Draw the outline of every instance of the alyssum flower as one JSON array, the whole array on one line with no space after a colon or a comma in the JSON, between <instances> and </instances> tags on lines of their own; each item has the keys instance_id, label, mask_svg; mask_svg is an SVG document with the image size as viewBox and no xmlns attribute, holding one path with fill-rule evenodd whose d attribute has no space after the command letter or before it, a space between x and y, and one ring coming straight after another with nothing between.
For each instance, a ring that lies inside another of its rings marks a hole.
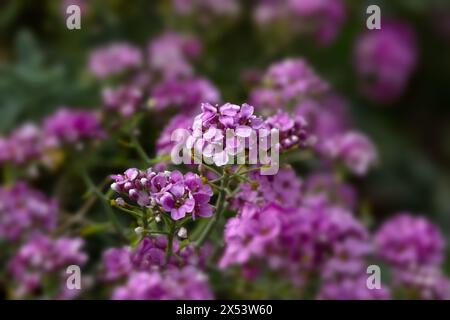
<instances>
[{"instance_id":1,"label":"alyssum flower","mask_svg":"<svg viewBox=\"0 0 450 320\"><path fill-rule=\"evenodd\" d=\"M187 214L191 214L193 219L197 217L210 217L213 213L213 208L209 203L210 199L213 194L211 187L203 182L199 175L189 172L184 175L178 171L155 172L150 168L145 171L139 170L135 168L130 168L123 174L113 175L112 178L116 181L110 186L113 190L119 193L127 194L130 199L137 202L138 206L152 208L155 213L163 213L170 214L173 220L179 220L184 218Z\"/></svg>"}]
</instances>

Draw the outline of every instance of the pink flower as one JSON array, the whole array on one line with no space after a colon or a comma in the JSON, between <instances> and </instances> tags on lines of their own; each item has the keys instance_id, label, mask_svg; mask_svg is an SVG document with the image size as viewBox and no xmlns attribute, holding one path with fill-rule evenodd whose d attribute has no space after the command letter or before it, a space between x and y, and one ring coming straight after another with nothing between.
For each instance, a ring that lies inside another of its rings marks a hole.
<instances>
[{"instance_id":1,"label":"pink flower","mask_svg":"<svg viewBox=\"0 0 450 320\"><path fill-rule=\"evenodd\" d=\"M398 99L405 91L411 76L416 68L418 57L418 51L415 34L411 27L405 23L397 21L383 21L381 30L371 30L364 33L356 40L354 52L356 72L362 82L361 88L364 95L369 98L377 102L384 103L391 103Z\"/></svg>"}]
</instances>

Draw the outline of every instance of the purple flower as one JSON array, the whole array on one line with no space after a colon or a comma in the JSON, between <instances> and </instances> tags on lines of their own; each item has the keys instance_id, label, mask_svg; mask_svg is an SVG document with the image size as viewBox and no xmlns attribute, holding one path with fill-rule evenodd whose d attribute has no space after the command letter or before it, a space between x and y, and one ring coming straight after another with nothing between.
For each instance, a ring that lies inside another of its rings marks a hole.
<instances>
[{"instance_id":1,"label":"purple flower","mask_svg":"<svg viewBox=\"0 0 450 320\"><path fill-rule=\"evenodd\" d=\"M325 199L326 203L335 204L350 209L355 209L357 204L357 194L355 188L349 184L338 180L335 175L327 172L316 172L307 176L305 180L303 191L304 198L306 202L320 201L320 198Z\"/></svg>"},{"instance_id":2,"label":"purple flower","mask_svg":"<svg viewBox=\"0 0 450 320\"><path fill-rule=\"evenodd\" d=\"M209 80L201 78L189 78L187 79L170 79L162 82L154 86L151 93L152 104L158 109L162 110L171 107L175 107L185 114L192 114L197 112L199 107L202 102L216 103L219 101L220 95L218 91Z\"/></svg>"},{"instance_id":3,"label":"purple flower","mask_svg":"<svg viewBox=\"0 0 450 320\"><path fill-rule=\"evenodd\" d=\"M175 115L169 122L162 131L156 143L156 151L158 155L166 155L170 154L175 144L175 141L172 141L172 134L178 129L183 129L188 130L192 123L192 117L184 115Z\"/></svg>"},{"instance_id":4,"label":"purple flower","mask_svg":"<svg viewBox=\"0 0 450 320\"><path fill-rule=\"evenodd\" d=\"M325 45L330 44L336 37L346 18L345 5L342 0L323 0L319 1L313 0L260 0L257 5L253 13L253 17L257 24L263 27L268 27L277 24L282 26L286 25L290 26L288 32L291 32L314 36L318 43Z\"/></svg>"},{"instance_id":5,"label":"purple flower","mask_svg":"<svg viewBox=\"0 0 450 320\"><path fill-rule=\"evenodd\" d=\"M311 144L312 139L308 136L307 127L307 122L303 117L299 116L291 116L287 113L282 111L278 111L275 115L268 118L265 122L270 129L274 129L278 130L280 143L280 151L287 150L294 147L304 148Z\"/></svg>"},{"instance_id":6,"label":"purple flower","mask_svg":"<svg viewBox=\"0 0 450 320\"><path fill-rule=\"evenodd\" d=\"M166 253L168 242L166 236L160 236L156 237L146 237L142 239L136 248L132 249L128 247L116 248L110 248L103 253L102 264L102 269L104 273L103 279L109 282L118 280L122 280L134 272L143 271L148 272L159 269L176 268L181 268L187 266L194 266L199 268L203 268L210 253L207 245L199 249L195 248L192 244L185 246L182 249L178 240L174 239L172 246L172 255L168 261L166 261Z\"/></svg>"},{"instance_id":7,"label":"purple flower","mask_svg":"<svg viewBox=\"0 0 450 320\"><path fill-rule=\"evenodd\" d=\"M250 204L246 204L242 209L241 213L237 217L229 219L226 226L224 235L226 246L225 251L219 263L220 268L225 268L233 264L245 264L253 257L263 257L267 250L268 245L277 238L281 231L281 220L279 216L282 214L283 209L276 205L270 204L262 209Z\"/></svg>"},{"instance_id":8,"label":"purple flower","mask_svg":"<svg viewBox=\"0 0 450 320\"><path fill-rule=\"evenodd\" d=\"M55 113L44 120L43 128L45 136L45 142L48 147L60 147L67 143L76 146L86 140L93 140L103 138L104 134L99 120L94 112L81 110L73 110L66 108L61 108Z\"/></svg>"},{"instance_id":9,"label":"purple flower","mask_svg":"<svg viewBox=\"0 0 450 320\"><path fill-rule=\"evenodd\" d=\"M402 95L417 64L418 54L416 39L414 32L408 24L398 21L382 21L382 28L379 30L371 30L364 33L357 39L354 50L356 71L362 83L362 92L369 98L375 101L383 103L392 103Z\"/></svg>"},{"instance_id":10,"label":"purple flower","mask_svg":"<svg viewBox=\"0 0 450 320\"><path fill-rule=\"evenodd\" d=\"M103 259L104 274L103 276L106 281L113 281L121 278L126 276L130 273L132 269L131 254L131 250L126 247L121 248L111 248L106 250L103 254Z\"/></svg>"},{"instance_id":11,"label":"purple flower","mask_svg":"<svg viewBox=\"0 0 450 320\"><path fill-rule=\"evenodd\" d=\"M323 97L319 100L308 99L300 102L294 109L294 114L305 118L308 124L308 131L317 138L317 142L315 146L319 151L323 148L323 144L327 141L328 138L338 134L342 134L350 129L350 115L348 111L348 105L344 99L334 94L330 94Z\"/></svg>"},{"instance_id":12,"label":"purple flower","mask_svg":"<svg viewBox=\"0 0 450 320\"><path fill-rule=\"evenodd\" d=\"M44 194L31 188L23 182L19 182L11 187L0 187L0 237L12 241L23 239L31 233L39 231L45 232L52 231L55 227L59 209L56 200L47 198Z\"/></svg>"},{"instance_id":13,"label":"purple flower","mask_svg":"<svg viewBox=\"0 0 450 320\"><path fill-rule=\"evenodd\" d=\"M180 15L183 16L191 15L195 14L197 19L203 20L211 16L224 18L225 17L234 17L238 15L240 11L240 3L236 0L229 0L225 1L221 0L204 0L200 1L196 0L172 0L172 4L175 12Z\"/></svg>"},{"instance_id":14,"label":"purple flower","mask_svg":"<svg viewBox=\"0 0 450 320\"><path fill-rule=\"evenodd\" d=\"M251 94L251 103L261 109L273 110L282 107L291 106L299 103L302 101L323 95L329 91L329 85L321 79L307 63L306 61L300 58L293 58L280 61L270 66L263 78L263 86L255 89Z\"/></svg>"},{"instance_id":15,"label":"purple flower","mask_svg":"<svg viewBox=\"0 0 450 320\"><path fill-rule=\"evenodd\" d=\"M412 299L433 300L450 300L450 279L444 275L438 267L434 266L413 266L408 269L400 268L394 268L393 277L394 286L397 288L401 288L406 294L408 298Z\"/></svg>"},{"instance_id":16,"label":"purple flower","mask_svg":"<svg viewBox=\"0 0 450 320\"><path fill-rule=\"evenodd\" d=\"M103 79L113 75L119 74L125 71L139 67L142 63L142 55L141 50L128 43L114 43L116 44L109 45L105 47L99 48L93 51L90 56L89 65L90 70L97 78Z\"/></svg>"},{"instance_id":17,"label":"purple flower","mask_svg":"<svg viewBox=\"0 0 450 320\"><path fill-rule=\"evenodd\" d=\"M116 300L205 300L209 300L213 298L212 292L208 285L207 277L202 273L192 267L187 267L180 269L171 269L163 271L140 272L132 274L125 285L116 288L111 297Z\"/></svg>"},{"instance_id":18,"label":"purple flower","mask_svg":"<svg viewBox=\"0 0 450 320\"><path fill-rule=\"evenodd\" d=\"M376 163L378 157L376 148L369 139L369 138L361 133L354 131L350 131L341 135L333 136L326 141L323 146L323 152L327 158L337 161L341 161L346 167L349 170L353 173L359 176L365 175L368 171L370 167Z\"/></svg>"},{"instance_id":19,"label":"purple flower","mask_svg":"<svg viewBox=\"0 0 450 320\"><path fill-rule=\"evenodd\" d=\"M85 264L87 260L87 255L81 251L84 241L80 238L62 238L52 239L43 235L36 235L22 246L15 254L8 264L8 270L17 285L14 295L17 298L23 298L41 290L44 283L48 283L51 278L59 286L56 298L65 298L64 288L66 287L66 268L71 265L77 265L81 266Z\"/></svg>"},{"instance_id":20,"label":"purple flower","mask_svg":"<svg viewBox=\"0 0 450 320\"><path fill-rule=\"evenodd\" d=\"M202 45L198 39L188 36L169 31L163 34L157 38L152 40L148 48L148 58L149 64L152 70L159 72L164 79L173 79L182 76L191 76L193 73L191 61L199 56L202 50Z\"/></svg>"},{"instance_id":21,"label":"purple flower","mask_svg":"<svg viewBox=\"0 0 450 320\"><path fill-rule=\"evenodd\" d=\"M265 125L262 119L254 115L254 108L246 103L241 106L229 103L219 106L214 106L208 103L202 103L202 113L196 116L193 123L191 136L187 139L186 144L188 148L194 148L196 156L202 155L206 159L212 160L218 167L227 164L230 158L242 151L245 146L251 144L248 141L253 131L265 128ZM226 136L231 133L234 134L230 137ZM231 128L235 132L229 132Z\"/></svg>"},{"instance_id":22,"label":"purple flower","mask_svg":"<svg viewBox=\"0 0 450 320\"><path fill-rule=\"evenodd\" d=\"M112 88L108 88L104 89L102 93L103 100L104 106L109 110L113 110L125 117L129 117L136 113L143 99L143 91L136 86L125 85L114 89Z\"/></svg>"},{"instance_id":23,"label":"purple flower","mask_svg":"<svg viewBox=\"0 0 450 320\"><path fill-rule=\"evenodd\" d=\"M375 242L378 256L394 266L401 268L408 268L417 265L439 265L443 259L445 242L437 227L431 223L424 217L415 217L408 213L398 213L398 214L383 224L375 235Z\"/></svg>"},{"instance_id":24,"label":"purple flower","mask_svg":"<svg viewBox=\"0 0 450 320\"><path fill-rule=\"evenodd\" d=\"M251 172L249 175L250 183L242 183L240 186L240 191L233 197L232 201L233 207L237 210L241 208L247 203L251 203L262 207L269 203L276 203L285 207L291 208L299 206L303 195L301 190L302 182L291 167L281 167L276 175L261 175L257 172Z\"/></svg>"}]
</instances>

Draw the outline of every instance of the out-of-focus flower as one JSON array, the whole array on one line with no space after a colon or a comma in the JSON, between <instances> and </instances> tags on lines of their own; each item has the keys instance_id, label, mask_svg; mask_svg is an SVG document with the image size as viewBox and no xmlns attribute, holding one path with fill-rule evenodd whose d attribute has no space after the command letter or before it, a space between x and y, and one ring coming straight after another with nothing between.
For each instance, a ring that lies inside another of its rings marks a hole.
<instances>
[{"instance_id":1,"label":"out-of-focus flower","mask_svg":"<svg viewBox=\"0 0 450 320\"><path fill-rule=\"evenodd\" d=\"M367 136L355 131L350 131L341 135L333 136L324 142L323 151L325 156L335 161L341 161L349 171L359 176L365 175L368 171L370 167L376 163L378 157L376 148Z\"/></svg>"},{"instance_id":2,"label":"out-of-focus flower","mask_svg":"<svg viewBox=\"0 0 450 320\"><path fill-rule=\"evenodd\" d=\"M57 288L56 298L67 298L65 289L66 285L66 270L68 266L73 265L81 266L85 264L88 257L81 249L84 241L80 238L63 238L52 239L43 235L36 235L20 248L8 264L8 269L14 280L17 285L13 295L17 298L24 298L44 289L44 284L49 282L51 278L56 284Z\"/></svg>"},{"instance_id":3,"label":"out-of-focus flower","mask_svg":"<svg viewBox=\"0 0 450 320\"><path fill-rule=\"evenodd\" d=\"M345 20L346 16L344 1L340 0L260 0L257 5L253 13L253 17L257 24L263 27L268 27L276 23L285 27L288 32L298 33L313 36L319 44L327 45L334 41Z\"/></svg>"},{"instance_id":4,"label":"out-of-focus flower","mask_svg":"<svg viewBox=\"0 0 450 320\"><path fill-rule=\"evenodd\" d=\"M197 217L209 217L213 215L213 209L209 202L213 194L211 187L203 182L198 175L190 172L184 175L178 171L157 173L148 168L147 172L132 168L125 171L123 175L113 175L112 177L115 181L111 186L116 192L128 194L129 198L137 202L139 206L151 207L159 213L169 213L174 220L178 220L184 218L187 214L191 214L194 219Z\"/></svg>"},{"instance_id":5,"label":"out-of-focus flower","mask_svg":"<svg viewBox=\"0 0 450 320\"><path fill-rule=\"evenodd\" d=\"M127 43L116 43L95 50L90 54L89 67L91 72L98 78L102 79L125 72L126 71L140 67L142 63L142 53L139 48Z\"/></svg>"},{"instance_id":6,"label":"out-of-focus flower","mask_svg":"<svg viewBox=\"0 0 450 320\"><path fill-rule=\"evenodd\" d=\"M437 227L431 223L424 217L415 217L408 213L402 212L385 222L375 234L375 242L378 256L390 264L403 270L416 265L438 265L442 262L443 258L445 242Z\"/></svg>"},{"instance_id":7,"label":"out-of-focus flower","mask_svg":"<svg viewBox=\"0 0 450 320\"><path fill-rule=\"evenodd\" d=\"M172 141L172 134L178 129L184 129L188 130L192 124L193 119L189 116L183 115L178 115L173 117L165 127L162 131L156 143L156 151L158 155L170 154L176 141Z\"/></svg>"},{"instance_id":8,"label":"out-of-focus flower","mask_svg":"<svg viewBox=\"0 0 450 320\"><path fill-rule=\"evenodd\" d=\"M413 266L407 269L401 268L400 269L394 268L393 277L394 286L405 291L406 296L410 298L426 300L450 300L450 279L444 275L442 273L439 267L433 266Z\"/></svg>"},{"instance_id":9,"label":"out-of-focus flower","mask_svg":"<svg viewBox=\"0 0 450 320\"><path fill-rule=\"evenodd\" d=\"M383 103L391 103L398 99L403 93L416 66L418 57L418 52L416 40L414 32L408 24L398 21L383 21L381 30L371 30L364 33L357 39L355 46L355 67L362 84L362 92L369 98L375 101Z\"/></svg>"},{"instance_id":10,"label":"out-of-focus flower","mask_svg":"<svg viewBox=\"0 0 450 320\"><path fill-rule=\"evenodd\" d=\"M39 231L46 232L53 230L56 224L57 217L59 208L56 200L47 198L44 194L31 188L23 182L19 182L10 187L0 187L0 238L6 239L10 241L17 241L25 238L31 234Z\"/></svg>"},{"instance_id":11,"label":"out-of-focus flower","mask_svg":"<svg viewBox=\"0 0 450 320\"><path fill-rule=\"evenodd\" d=\"M201 107L203 112L196 116L193 123L191 136L188 137L186 145L189 149L194 148L196 155L202 155L203 158L211 159L216 165L221 166L227 164L230 157L235 155L249 144L238 138L247 139L257 130L265 128L263 120L255 115L253 106L246 104L241 106L229 103L219 106L214 106L208 103L203 103ZM227 138L227 132L228 128L234 130L234 136Z\"/></svg>"},{"instance_id":12,"label":"out-of-focus flower","mask_svg":"<svg viewBox=\"0 0 450 320\"><path fill-rule=\"evenodd\" d=\"M193 37L169 31L150 41L148 52L148 59L150 67L153 71L159 72L163 79L171 79L186 76L191 76L193 72L191 64L192 60L198 57L202 50L202 45L200 41Z\"/></svg>"},{"instance_id":13,"label":"out-of-focus flower","mask_svg":"<svg viewBox=\"0 0 450 320\"><path fill-rule=\"evenodd\" d=\"M290 208L294 208L300 205L302 197L302 182L291 167L283 167L274 175L261 175L257 172L251 172L249 175L250 182L240 184L240 190L237 194L233 196L232 201L233 207L237 210L241 209L246 203L251 203L262 207L270 203L276 203L282 206Z\"/></svg>"},{"instance_id":14,"label":"out-of-focus flower","mask_svg":"<svg viewBox=\"0 0 450 320\"><path fill-rule=\"evenodd\" d=\"M329 300L385 300L390 299L390 291L382 284L381 288L368 289L367 284L366 285L367 277L366 273L356 277L346 277L329 281L324 281L319 290L318 299Z\"/></svg>"},{"instance_id":15,"label":"out-of-focus flower","mask_svg":"<svg viewBox=\"0 0 450 320\"><path fill-rule=\"evenodd\" d=\"M57 112L45 119L43 128L45 139L45 143L47 147L61 147L68 144L78 147L86 140L101 139L104 135L100 121L94 112L79 110L73 110L66 108L60 108Z\"/></svg>"},{"instance_id":16,"label":"out-of-focus flower","mask_svg":"<svg viewBox=\"0 0 450 320\"><path fill-rule=\"evenodd\" d=\"M102 93L103 102L105 106L109 110L113 110L125 117L129 117L136 113L143 99L143 91L139 87L135 86L128 85L124 85L117 88L105 88Z\"/></svg>"},{"instance_id":17,"label":"out-of-focus flower","mask_svg":"<svg viewBox=\"0 0 450 320\"><path fill-rule=\"evenodd\" d=\"M163 271L139 272L132 274L129 278L126 284L115 289L112 295L112 299L123 300L209 300L213 298L212 292L208 285L207 276L192 267L189 266L181 269L171 269Z\"/></svg>"},{"instance_id":18,"label":"out-of-focus flower","mask_svg":"<svg viewBox=\"0 0 450 320\"><path fill-rule=\"evenodd\" d=\"M67 8L72 5L75 5L79 7L81 12L81 15L84 16L88 14L90 10L89 6L86 0L63 0L61 4L61 12L64 17L67 17Z\"/></svg>"},{"instance_id":19,"label":"out-of-focus flower","mask_svg":"<svg viewBox=\"0 0 450 320\"><path fill-rule=\"evenodd\" d=\"M103 266L103 279L107 281L113 281L127 276L131 272L133 268L131 260L131 249L127 247L120 248L110 248L104 251L102 258Z\"/></svg>"},{"instance_id":20,"label":"out-of-focus flower","mask_svg":"<svg viewBox=\"0 0 450 320\"><path fill-rule=\"evenodd\" d=\"M271 65L263 78L263 86L257 88L251 92L250 99L251 103L258 108L275 110L281 107L289 107L308 99L317 97L323 95L328 92L329 88L328 84L322 80L306 62L306 61L300 58L286 59Z\"/></svg>"},{"instance_id":21,"label":"out-of-focus flower","mask_svg":"<svg viewBox=\"0 0 450 320\"><path fill-rule=\"evenodd\" d=\"M218 102L220 98L219 90L208 80L203 78L189 78L187 79L170 79L162 82L154 86L151 93L151 102L154 107L158 109L165 109L169 107L175 107L184 114L192 114L199 111L198 109L202 102L208 102L213 104Z\"/></svg>"},{"instance_id":22,"label":"out-of-focus flower","mask_svg":"<svg viewBox=\"0 0 450 320\"><path fill-rule=\"evenodd\" d=\"M279 206L271 204L261 208L247 203L242 209L241 213L235 218L228 220L225 230L225 240L226 246L225 251L220 261L220 267L225 268L233 264L245 264L253 257L264 257L268 250L268 246L277 239L278 235L282 232L281 215L283 215L283 208Z\"/></svg>"},{"instance_id":23,"label":"out-of-focus flower","mask_svg":"<svg viewBox=\"0 0 450 320\"><path fill-rule=\"evenodd\" d=\"M120 280L125 278L134 272L141 271L149 272L157 269L180 268L187 266L194 266L200 268L204 267L209 254L208 251L208 244L197 250L192 244L182 247L175 238L172 245L172 256L166 262L166 253L168 242L166 236L159 236L157 237L144 237L136 248L132 249L128 247L116 248L110 248L103 253L102 264L102 270L104 273L103 279L107 281L113 281Z\"/></svg>"}]
</instances>

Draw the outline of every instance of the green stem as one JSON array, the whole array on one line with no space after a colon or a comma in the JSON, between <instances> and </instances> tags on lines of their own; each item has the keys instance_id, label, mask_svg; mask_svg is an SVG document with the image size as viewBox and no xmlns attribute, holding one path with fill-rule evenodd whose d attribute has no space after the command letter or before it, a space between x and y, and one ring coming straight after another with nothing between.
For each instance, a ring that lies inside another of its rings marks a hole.
<instances>
[{"instance_id":1,"label":"green stem","mask_svg":"<svg viewBox=\"0 0 450 320\"><path fill-rule=\"evenodd\" d=\"M217 210L215 215L210 219L197 240L196 239L195 244L198 248L204 243L209 236L212 230L220 219L222 215L225 208L225 201L226 191L225 191L228 187L228 181L229 176L225 173L225 178L221 181L220 190L216 203Z\"/></svg>"},{"instance_id":2,"label":"green stem","mask_svg":"<svg viewBox=\"0 0 450 320\"><path fill-rule=\"evenodd\" d=\"M112 205L116 208L124 212L128 213L134 217L134 218L138 219L144 217L141 214L132 210L130 210L121 206L116 205Z\"/></svg>"}]
</instances>

